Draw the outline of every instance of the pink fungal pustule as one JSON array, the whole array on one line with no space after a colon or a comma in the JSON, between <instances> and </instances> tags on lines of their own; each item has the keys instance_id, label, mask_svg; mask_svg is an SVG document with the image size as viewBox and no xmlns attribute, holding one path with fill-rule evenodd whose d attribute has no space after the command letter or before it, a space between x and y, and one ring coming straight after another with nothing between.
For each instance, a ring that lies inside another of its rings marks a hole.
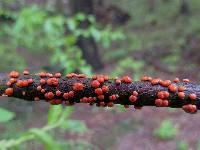
<instances>
[{"instance_id":1,"label":"pink fungal pustule","mask_svg":"<svg viewBox=\"0 0 200 150\"><path fill-rule=\"evenodd\" d=\"M182 108L185 112L190 113L192 114L197 112L197 108L196 105L191 104L187 104L182 107Z\"/></svg>"},{"instance_id":2,"label":"pink fungal pustule","mask_svg":"<svg viewBox=\"0 0 200 150\"><path fill-rule=\"evenodd\" d=\"M179 78L175 78L173 81L176 83L180 82L180 79Z\"/></svg>"},{"instance_id":3,"label":"pink fungal pustule","mask_svg":"<svg viewBox=\"0 0 200 150\"><path fill-rule=\"evenodd\" d=\"M12 96L13 94L13 90L14 92L13 88L8 88L5 90L5 94L8 96Z\"/></svg>"},{"instance_id":4,"label":"pink fungal pustule","mask_svg":"<svg viewBox=\"0 0 200 150\"><path fill-rule=\"evenodd\" d=\"M105 85L103 86L101 87L103 88L101 88L104 94L105 93L109 91L109 87Z\"/></svg>"},{"instance_id":5,"label":"pink fungal pustule","mask_svg":"<svg viewBox=\"0 0 200 150\"><path fill-rule=\"evenodd\" d=\"M14 78L12 78L8 81L12 84L13 84L17 82L18 81Z\"/></svg>"},{"instance_id":6,"label":"pink fungal pustule","mask_svg":"<svg viewBox=\"0 0 200 150\"><path fill-rule=\"evenodd\" d=\"M68 99L69 97L69 93L67 92L68 93L64 93L63 96L64 99Z\"/></svg>"},{"instance_id":7,"label":"pink fungal pustule","mask_svg":"<svg viewBox=\"0 0 200 150\"><path fill-rule=\"evenodd\" d=\"M178 87L178 91L181 92L182 92L187 89L183 86L179 86L181 87Z\"/></svg>"},{"instance_id":8,"label":"pink fungal pustule","mask_svg":"<svg viewBox=\"0 0 200 150\"><path fill-rule=\"evenodd\" d=\"M157 79L153 79L151 80L151 84L153 85L160 84L158 83L162 80L159 78L155 78Z\"/></svg>"},{"instance_id":9,"label":"pink fungal pustule","mask_svg":"<svg viewBox=\"0 0 200 150\"><path fill-rule=\"evenodd\" d=\"M51 73L46 73L46 75L47 77L52 78L53 76L53 74Z\"/></svg>"},{"instance_id":10,"label":"pink fungal pustule","mask_svg":"<svg viewBox=\"0 0 200 150\"><path fill-rule=\"evenodd\" d=\"M177 86L174 84L172 84L168 86L169 91L173 92L177 92Z\"/></svg>"},{"instance_id":11,"label":"pink fungal pustule","mask_svg":"<svg viewBox=\"0 0 200 150\"><path fill-rule=\"evenodd\" d=\"M40 84L42 85L46 84L46 80L44 79L40 79Z\"/></svg>"},{"instance_id":12,"label":"pink fungal pustule","mask_svg":"<svg viewBox=\"0 0 200 150\"><path fill-rule=\"evenodd\" d=\"M29 71L28 70L24 70L23 73L25 75L29 75Z\"/></svg>"},{"instance_id":13,"label":"pink fungal pustule","mask_svg":"<svg viewBox=\"0 0 200 150\"><path fill-rule=\"evenodd\" d=\"M100 83L104 83L104 81L105 81L103 76L99 76L98 78L97 76L97 81Z\"/></svg>"},{"instance_id":14,"label":"pink fungal pustule","mask_svg":"<svg viewBox=\"0 0 200 150\"><path fill-rule=\"evenodd\" d=\"M95 93L98 95L102 95L103 93L102 89L101 88L97 88L96 90L95 88Z\"/></svg>"},{"instance_id":15,"label":"pink fungal pustule","mask_svg":"<svg viewBox=\"0 0 200 150\"><path fill-rule=\"evenodd\" d=\"M165 99L169 97L169 92L165 91L160 91L157 93L157 97L160 99Z\"/></svg>"},{"instance_id":16,"label":"pink fungal pustule","mask_svg":"<svg viewBox=\"0 0 200 150\"><path fill-rule=\"evenodd\" d=\"M115 82L118 86L119 85L121 84L121 80L120 79L116 79Z\"/></svg>"},{"instance_id":17,"label":"pink fungal pustule","mask_svg":"<svg viewBox=\"0 0 200 150\"><path fill-rule=\"evenodd\" d=\"M68 95L69 95L70 98L73 98L74 96L74 91L69 91Z\"/></svg>"},{"instance_id":18,"label":"pink fungal pustule","mask_svg":"<svg viewBox=\"0 0 200 150\"><path fill-rule=\"evenodd\" d=\"M55 78L60 78L62 76L61 73L55 73L54 77L55 75Z\"/></svg>"},{"instance_id":19,"label":"pink fungal pustule","mask_svg":"<svg viewBox=\"0 0 200 150\"><path fill-rule=\"evenodd\" d=\"M33 83L34 82L33 79L29 79L27 80L29 85Z\"/></svg>"},{"instance_id":20,"label":"pink fungal pustule","mask_svg":"<svg viewBox=\"0 0 200 150\"><path fill-rule=\"evenodd\" d=\"M15 71L11 71L9 75L11 78L18 78L20 76L19 72Z\"/></svg>"},{"instance_id":21,"label":"pink fungal pustule","mask_svg":"<svg viewBox=\"0 0 200 150\"><path fill-rule=\"evenodd\" d=\"M104 95L100 95L96 97L100 100L104 100L105 99Z\"/></svg>"},{"instance_id":22,"label":"pink fungal pustule","mask_svg":"<svg viewBox=\"0 0 200 150\"><path fill-rule=\"evenodd\" d=\"M183 92L178 92L178 96L180 99L184 99L185 97L185 93Z\"/></svg>"},{"instance_id":23,"label":"pink fungal pustule","mask_svg":"<svg viewBox=\"0 0 200 150\"><path fill-rule=\"evenodd\" d=\"M188 79L183 79L182 81L186 83L189 83L191 81Z\"/></svg>"},{"instance_id":24,"label":"pink fungal pustule","mask_svg":"<svg viewBox=\"0 0 200 150\"><path fill-rule=\"evenodd\" d=\"M46 77L48 75L44 72L41 72L37 74L42 78Z\"/></svg>"},{"instance_id":25,"label":"pink fungal pustule","mask_svg":"<svg viewBox=\"0 0 200 150\"><path fill-rule=\"evenodd\" d=\"M73 86L73 90L76 91L83 91L84 87L85 86L81 83L75 83Z\"/></svg>"},{"instance_id":26,"label":"pink fungal pustule","mask_svg":"<svg viewBox=\"0 0 200 150\"><path fill-rule=\"evenodd\" d=\"M78 77L77 76L77 74L73 73L70 73L65 76L68 78Z\"/></svg>"},{"instance_id":27,"label":"pink fungal pustule","mask_svg":"<svg viewBox=\"0 0 200 150\"><path fill-rule=\"evenodd\" d=\"M113 107L114 105L114 103L112 102L108 102L107 105L109 107Z\"/></svg>"},{"instance_id":28,"label":"pink fungal pustule","mask_svg":"<svg viewBox=\"0 0 200 150\"><path fill-rule=\"evenodd\" d=\"M112 94L114 95L109 96L109 100L111 101L115 101L119 96L116 94Z\"/></svg>"},{"instance_id":29,"label":"pink fungal pustule","mask_svg":"<svg viewBox=\"0 0 200 150\"><path fill-rule=\"evenodd\" d=\"M132 82L132 79L128 76L123 76L122 78L122 82L127 83L128 83L128 84Z\"/></svg>"},{"instance_id":30,"label":"pink fungal pustule","mask_svg":"<svg viewBox=\"0 0 200 150\"><path fill-rule=\"evenodd\" d=\"M163 106L162 105L163 100L161 99L156 99L155 101L155 105L159 107Z\"/></svg>"},{"instance_id":31,"label":"pink fungal pustule","mask_svg":"<svg viewBox=\"0 0 200 150\"><path fill-rule=\"evenodd\" d=\"M137 97L133 95L132 94L129 98L130 103L131 102L135 102L137 99Z\"/></svg>"},{"instance_id":32,"label":"pink fungal pustule","mask_svg":"<svg viewBox=\"0 0 200 150\"><path fill-rule=\"evenodd\" d=\"M101 107L105 107L105 101L104 103L103 101L99 103Z\"/></svg>"},{"instance_id":33,"label":"pink fungal pustule","mask_svg":"<svg viewBox=\"0 0 200 150\"><path fill-rule=\"evenodd\" d=\"M137 100L138 92L137 91L133 91L131 96L129 96L129 101L131 102L135 102Z\"/></svg>"},{"instance_id":34,"label":"pink fungal pustule","mask_svg":"<svg viewBox=\"0 0 200 150\"><path fill-rule=\"evenodd\" d=\"M160 83L162 86L167 87L171 84L171 81L169 80L162 80Z\"/></svg>"},{"instance_id":35,"label":"pink fungal pustule","mask_svg":"<svg viewBox=\"0 0 200 150\"><path fill-rule=\"evenodd\" d=\"M37 86L37 91L41 91L42 89L42 87L41 86Z\"/></svg>"},{"instance_id":36,"label":"pink fungal pustule","mask_svg":"<svg viewBox=\"0 0 200 150\"><path fill-rule=\"evenodd\" d=\"M150 81L151 82L152 81L152 77L148 76L143 76L142 78L141 76L141 81Z\"/></svg>"},{"instance_id":37,"label":"pink fungal pustule","mask_svg":"<svg viewBox=\"0 0 200 150\"><path fill-rule=\"evenodd\" d=\"M34 101L40 101L40 98L38 97L34 97Z\"/></svg>"},{"instance_id":38,"label":"pink fungal pustule","mask_svg":"<svg viewBox=\"0 0 200 150\"><path fill-rule=\"evenodd\" d=\"M6 84L7 86L11 86L12 84L9 80Z\"/></svg>"},{"instance_id":39,"label":"pink fungal pustule","mask_svg":"<svg viewBox=\"0 0 200 150\"><path fill-rule=\"evenodd\" d=\"M50 100L50 104L53 105L57 105L62 104L62 100L60 99L52 99L54 100Z\"/></svg>"},{"instance_id":40,"label":"pink fungal pustule","mask_svg":"<svg viewBox=\"0 0 200 150\"><path fill-rule=\"evenodd\" d=\"M45 98L48 99L53 99L54 97L54 93L53 92L49 92L45 94Z\"/></svg>"},{"instance_id":41,"label":"pink fungal pustule","mask_svg":"<svg viewBox=\"0 0 200 150\"><path fill-rule=\"evenodd\" d=\"M189 93L189 98L192 100L196 100L197 97L196 94L192 93L190 95Z\"/></svg>"},{"instance_id":42,"label":"pink fungal pustule","mask_svg":"<svg viewBox=\"0 0 200 150\"><path fill-rule=\"evenodd\" d=\"M169 105L169 101L165 99L156 99L155 101L155 105L158 107L167 107Z\"/></svg>"},{"instance_id":43,"label":"pink fungal pustule","mask_svg":"<svg viewBox=\"0 0 200 150\"><path fill-rule=\"evenodd\" d=\"M50 86L58 86L58 79L56 78L50 78L47 80L47 84Z\"/></svg>"},{"instance_id":44,"label":"pink fungal pustule","mask_svg":"<svg viewBox=\"0 0 200 150\"><path fill-rule=\"evenodd\" d=\"M43 93L45 93L45 89L41 89L41 93L45 94Z\"/></svg>"},{"instance_id":45,"label":"pink fungal pustule","mask_svg":"<svg viewBox=\"0 0 200 150\"><path fill-rule=\"evenodd\" d=\"M62 92L58 90L56 92L56 96L61 96Z\"/></svg>"},{"instance_id":46,"label":"pink fungal pustule","mask_svg":"<svg viewBox=\"0 0 200 150\"><path fill-rule=\"evenodd\" d=\"M94 80L93 82L92 80L91 86L94 88L98 88L100 86L100 82L98 80Z\"/></svg>"}]
</instances>

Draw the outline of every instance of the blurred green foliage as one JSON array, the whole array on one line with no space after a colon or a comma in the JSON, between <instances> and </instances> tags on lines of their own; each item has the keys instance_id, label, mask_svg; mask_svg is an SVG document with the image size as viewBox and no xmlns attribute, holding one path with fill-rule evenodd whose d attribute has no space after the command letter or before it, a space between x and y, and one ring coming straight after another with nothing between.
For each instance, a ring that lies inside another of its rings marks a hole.
<instances>
[{"instance_id":1,"label":"blurred green foliage","mask_svg":"<svg viewBox=\"0 0 200 150\"><path fill-rule=\"evenodd\" d=\"M71 17L65 16L61 14L54 14L50 13L46 10L41 8L37 5L32 5L23 8L19 11L11 13L10 16L15 20L14 23L4 23L0 24L2 31L0 38L4 39L0 41L0 45L2 50L2 56L6 57L3 59L8 59L7 63L12 60L17 65L13 65L14 67L22 65L21 68L24 67L25 62L23 58L17 56L17 60L10 58L14 56L7 56L4 52L10 49L12 54L17 53L17 49L23 49L31 51L33 53L40 53L43 55L50 55L50 64L54 66L56 65L66 73L67 73L79 70L81 72L87 74L91 74L91 67L87 64L82 56L82 52L76 45L77 40L79 36L88 37L94 38L97 43L102 44L106 49L110 45L112 41L123 39L124 37L121 30L113 30L111 26L109 26L102 28L97 24L95 18L90 15L85 15L81 13ZM86 29L82 29L79 27L80 23L85 20L87 20L90 22L90 26ZM4 45L5 41L7 43L5 47ZM18 58L22 63L18 62Z\"/></svg>"},{"instance_id":2,"label":"blurred green foliage","mask_svg":"<svg viewBox=\"0 0 200 150\"><path fill-rule=\"evenodd\" d=\"M14 113L2 108L0 108L0 114L1 118L0 116L0 122L3 123L10 121L14 116Z\"/></svg>"},{"instance_id":3,"label":"blurred green foliage","mask_svg":"<svg viewBox=\"0 0 200 150\"><path fill-rule=\"evenodd\" d=\"M73 149L73 148L78 146L80 150L84 149L80 147L78 143L80 142L80 146L84 144L84 147L91 147L93 146L89 144L88 145L86 141L72 142L72 141L69 140L65 141L59 140L54 138L53 134L54 132L58 133L55 135L58 135L60 131L66 131L81 134L85 133L87 130L87 126L86 128L85 124L80 121L71 119L69 118L72 112L73 112L72 108L66 107L65 110L62 106L58 105L60 106L51 106L51 107L48 114L48 119L47 123L44 127L40 128L32 128L25 132L26 133L21 133L21 136L15 139L14 140L12 136L11 139L4 140L6 139L0 140L0 148L1 150L14 149L21 149L25 142L27 142L30 140L36 140L42 144L46 150L60 150L65 149L65 150L69 149ZM4 115L4 120L2 118L2 121L7 121L11 119L13 117L13 113L6 110L0 110L0 115ZM64 146L68 145L68 147Z\"/></svg>"},{"instance_id":4,"label":"blurred green foliage","mask_svg":"<svg viewBox=\"0 0 200 150\"><path fill-rule=\"evenodd\" d=\"M174 126L173 122L167 119L163 121L162 121L161 125L156 130L155 128L154 135L158 138L163 140L167 140L172 139L177 135L178 131L178 127L176 126Z\"/></svg>"},{"instance_id":5,"label":"blurred green foliage","mask_svg":"<svg viewBox=\"0 0 200 150\"><path fill-rule=\"evenodd\" d=\"M177 150L189 150L189 146L187 142L185 141L178 141L176 142L177 146Z\"/></svg>"}]
</instances>

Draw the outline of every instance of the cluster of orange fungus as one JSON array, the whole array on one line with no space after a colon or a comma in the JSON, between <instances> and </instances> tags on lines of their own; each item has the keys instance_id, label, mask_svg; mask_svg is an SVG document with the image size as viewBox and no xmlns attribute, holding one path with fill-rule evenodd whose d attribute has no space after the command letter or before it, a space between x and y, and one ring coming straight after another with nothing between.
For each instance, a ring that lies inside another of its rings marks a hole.
<instances>
[{"instance_id":1,"label":"cluster of orange fungus","mask_svg":"<svg viewBox=\"0 0 200 150\"><path fill-rule=\"evenodd\" d=\"M122 77L122 82L127 83L131 83L132 81L132 80L129 76L126 76Z\"/></svg>"},{"instance_id":2,"label":"cluster of orange fungus","mask_svg":"<svg viewBox=\"0 0 200 150\"><path fill-rule=\"evenodd\" d=\"M150 81L151 83L152 77L148 76L143 76L141 79L141 81Z\"/></svg>"},{"instance_id":3,"label":"cluster of orange fungus","mask_svg":"<svg viewBox=\"0 0 200 150\"><path fill-rule=\"evenodd\" d=\"M93 82L92 80L91 86L94 88L98 88L100 86L100 82L98 80L94 80Z\"/></svg>"},{"instance_id":4,"label":"cluster of orange fungus","mask_svg":"<svg viewBox=\"0 0 200 150\"><path fill-rule=\"evenodd\" d=\"M119 97L118 94L114 94L110 96L109 95L109 100L112 101L114 101Z\"/></svg>"},{"instance_id":5,"label":"cluster of orange fungus","mask_svg":"<svg viewBox=\"0 0 200 150\"><path fill-rule=\"evenodd\" d=\"M23 73L25 75L29 75L29 71L28 70L24 70Z\"/></svg>"},{"instance_id":6,"label":"cluster of orange fungus","mask_svg":"<svg viewBox=\"0 0 200 150\"><path fill-rule=\"evenodd\" d=\"M170 94L168 93L170 92L164 91L159 91L157 94L157 99L155 101L155 105L158 107L167 107L169 104L168 98Z\"/></svg>"},{"instance_id":7,"label":"cluster of orange fungus","mask_svg":"<svg viewBox=\"0 0 200 150\"><path fill-rule=\"evenodd\" d=\"M100 107L112 107L116 104L122 104L125 108L129 108L129 105L134 105L134 109L140 109L144 106L171 107L181 107L184 111L189 113L193 113L197 112L197 108L199 104L198 90L194 90L188 86L192 83L190 83L189 79L182 79L176 78L172 80L163 80L160 78L153 78L149 76L143 76L140 82L135 82L128 76L124 76L120 78L117 77L112 79L105 75L94 75L91 77L87 77L86 75L82 74L71 73L64 76L60 73L51 73L41 72L31 76L28 70L24 70L21 74L16 71L11 71L8 76L5 85L4 94L8 96L13 96L25 99L36 101L45 100L53 105L63 104L68 105L72 105L76 103L88 103L91 105L95 104ZM19 92L19 94L15 92Z\"/></svg>"},{"instance_id":8,"label":"cluster of orange fungus","mask_svg":"<svg viewBox=\"0 0 200 150\"><path fill-rule=\"evenodd\" d=\"M155 85L160 83L161 79L159 78L155 78L157 79L152 79L151 82L152 85Z\"/></svg>"},{"instance_id":9,"label":"cluster of orange fungus","mask_svg":"<svg viewBox=\"0 0 200 150\"><path fill-rule=\"evenodd\" d=\"M54 93L53 92L49 92L45 94L45 98L48 99L53 99L54 97Z\"/></svg>"},{"instance_id":10,"label":"cluster of orange fungus","mask_svg":"<svg viewBox=\"0 0 200 150\"><path fill-rule=\"evenodd\" d=\"M172 92L177 92L177 86L174 84L172 84L168 86L169 90Z\"/></svg>"},{"instance_id":11,"label":"cluster of orange fungus","mask_svg":"<svg viewBox=\"0 0 200 150\"><path fill-rule=\"evenodd\" d=\"M73 86L73 90L76 91L83 91L84 89L84 85L81 83L75 83Z\"/></svg>"},{"instance_id":12,"label":"cluster of orange fungus","mask_svg":"<svg viewBox=\"0 0 200 150\"><path fill-rule=\"evenodd\" d=\"M13 94L13 88L8 88L5 90L5 94L9 96L12 96Z\"/></svg>"},{"instance_id":13,"label":"cluster of orange fungus","mask_svg":"<svg viewBox=\"0 0 200 150\"><path fill-rule=\"evenodd\" d=\"M74 91L69 91L71 92L67 92L63 94L63 98L66 99L73 98L74 96Z\"/></svg>"},{"instance_id":14,"label":"cluster of orange fungus","mask_svg":"<svg viewBox=\"0 0 200 150\"><path fill-rule=\"evenodd\" d=\"M20 74L18 73L20 72L15 71L11 71L9 75L11 78L18 78Z\"/></svg>"},{"instance_id":15,"label":"cluster of orange fungus","mask_svg":"<svg viewBox=\"0 0 200 150\"><path fill-rule=\"evenodd\" d=\"M192 93L190 95L189 93L189 98L192 100L196 100L197 97L196 94Z\"/></svg>"},{"instance_id":16,"label":"cluster of orange fungus","mask_svg":"<svg viewBox=\"0 0 200 150\"><path fill-rule=\"evenodd\" d=\"M155 105L159 107L167 107L169 105L169 101L164 99L156 99L155 101Z\"/></svg>"},{"instance_id":17,"label":"cluster of orange fungus","mask_svg":"<svg viewBox=\"0 0 200 150\"><path fill-rule=\"evenodd\" d=\"M133 94L129 96L129 101L133 103L137 100L138 92L137 91L133 91L132 93Z\"/></svg>"},{"instance_id":18,"label":"cluster of orange fungus","mask_svg":"<svg viewBox=\"0 0 200 150\"><path fill-rule=\"evenodd\" d=\"M58 86L58 79L56 78L51 78L47 79L47 84L50 86L54 85L52 86Z\"/></svg>"},{"instance_id":19,"label":"cluster of orange fungus","mask_svg":"<svg viewBox=\"0 0 200 150\"><path fill-rule=\"evenodd\" d=\"M184 92L180 92L179 91L178 96L180 99L184 99L185 97L185 93Z\"/></svg>"},{"instance_id":20,"label":"cluster of orange fungus","mask_svg":"<svg viewBox=\"0 0 200 150\"><path fill-rule=\"evenodd\" d=\"M190 104L186 104L188 105L185 105L182 107L185 112L190 113L192 114L197 112L197 108L196 105Z\"/></svg>"}]
</instances>

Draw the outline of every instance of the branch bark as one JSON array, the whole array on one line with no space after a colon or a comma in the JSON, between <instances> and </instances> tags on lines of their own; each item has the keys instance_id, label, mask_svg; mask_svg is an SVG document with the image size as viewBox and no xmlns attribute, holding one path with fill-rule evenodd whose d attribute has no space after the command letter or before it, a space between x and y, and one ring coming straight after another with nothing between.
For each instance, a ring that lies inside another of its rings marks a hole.
<instances>
[{"instance_id":1,"label":"branch bark","mask_svg":"<svg viewBox=\"0 0 200 150\"><path fill-rule=\"evenodd\" d=\"M183 108L186 112L191 113L195 113L200 107L200 85L192 83L187 79L183 79L181 82L177 77L174 81L166 80L162 80L158 78L152 78L146 76L142 77L141 81L133 81L130 77L126 76L119 78L108 78L108 76L102 75L96 75L92 77L88 77L82 74L76 74L72 73L65 76L61 76L61 74L57 73L53 75L49 73L42 73L30 75L27 71L20 75L17 71L13 71L9 74L0 74L0 95L5 96L13 97L21 99L28 101L35 101L44 100L53 104L61 104L72 105L76 103L84 103L95 104L98 106L106 106L111 107L115 104L120 104L126 107L133 105L137 108L144 106L170 107L175 108Z\"/></svg>"}]
</instances>

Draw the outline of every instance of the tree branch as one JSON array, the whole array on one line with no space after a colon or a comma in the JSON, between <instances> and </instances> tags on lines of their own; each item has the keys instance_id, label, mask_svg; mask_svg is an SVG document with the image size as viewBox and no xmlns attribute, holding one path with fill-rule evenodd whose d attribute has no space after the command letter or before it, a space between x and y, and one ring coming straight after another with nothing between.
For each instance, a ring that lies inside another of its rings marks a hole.
<instances>
[{"instance_id":1,"label":"tree branch","mask_svg":"<svg viewBox=\"0 0 200 150\"><path fill-rule=\"evenodd\" d=\"M137 108L144 106L170 107L175 108L183 108L186 112L191 113L196 113L198 108L200 110L200 85L195 84L190 82L188 79L183 79L181 82L177 77L173 81L167 80L162 80L159 78L153 78L146 76L142 77L140 81L133 81L130 77L126 76L119 78L113 78L111 79L104 75L96 75L92 77L88 77L82 74L76 74L72 73L65 76L61 76L61 74L57 73L53 75L49 73L39 73L34 75L30 75L28 71L24 71L21 75L15 71L13 71L9 74L0 74L0 95L5 96L13 97L30 101L35 101L44 100L51 103L55 105L60 104L72 105L76 103L84 103L95 104L98 106L111 107L115 104L120 104L126 107L133 105Z\"/></svg>"}]
</instances>

